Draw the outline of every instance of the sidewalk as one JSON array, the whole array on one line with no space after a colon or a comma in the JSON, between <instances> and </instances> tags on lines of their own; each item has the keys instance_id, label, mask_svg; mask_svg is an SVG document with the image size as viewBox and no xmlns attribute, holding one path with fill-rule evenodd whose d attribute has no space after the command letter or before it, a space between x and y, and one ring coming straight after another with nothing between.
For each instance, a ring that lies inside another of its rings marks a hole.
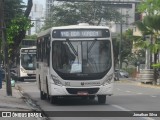
<instances>
[{"instance_id":1,"label":"sidewalk","mask_svg":"<svg viewBox=\"0 0 160 120\"><path fill-rule=\"evenodd\" d=\"M12 87L12 96L7 96L6 91L6 85L4 81L2 84L2 88L0 90L0 114L2 117L2 112L5 111L9 112L13 111L24 112L26 111L31 112L33 111L33 108L26 103L24 99L25 99L15 87ZM32 117L28 118L30 117L4 117L6 118L0 117L0 120L41 120L41 118Z\"/></svg>"},{"instance_id":2,"label":"sidewalk","mask_svg":"<svg viewBox=\"0 0 160 120\"><path fill-rule=\"evenodd\" d=\"M160 89L160 85L155 85L144 83L141 82L141 81L134 78L122 78L118 81L115 82L126 83L128 83L139 86L143 87L147 87L151 88Z\"/></svg>"}]
</instances>

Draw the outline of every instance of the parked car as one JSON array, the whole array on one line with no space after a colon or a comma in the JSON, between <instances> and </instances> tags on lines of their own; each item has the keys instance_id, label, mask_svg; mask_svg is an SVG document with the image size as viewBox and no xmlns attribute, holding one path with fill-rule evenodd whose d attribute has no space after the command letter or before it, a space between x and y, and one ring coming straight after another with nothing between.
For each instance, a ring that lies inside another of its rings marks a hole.
<instances>
[{"instance_id":1,"label":"parked car","mask_svg":"<svg viewBox=\"0 0 160 120\"><path fill-rule=\"evenodd\" d=\"M13 69L13 67L10 71L11 78L16 81L17 81L18 77L18 75L16 69Z\"/></svg>"},{"instance_id":2,"label":"parked car","mask_svg":"<svg viewBox=\"0 0 160 120\"><path fill-rule=\"evenodd\" d=\"M15 70L10 70L10 74L12 79L17 80L17 74ZM3 82L5 78L5 70L3 69L1 69L2 78Z\"/></svg>"},{"instance_id":3,"label":"parked car","mask_svg":"<svg viewBox=\"0 0 160 120\"><path fill-rule=\"evenodd\" d=\"M119 80L119 73L118 75L119 71L117 70L115 70L115 71L114 75L115 73L114 80L117 81Z\"/></svg>"},{"instance_id":4,"label":"parked car","mask_svg":"<svg viewBox=\"0 0 160 120\"><path fill-rule=\"evenodd\" d=\"M115 72L115 78L113 79L118 80L120 79L118 78L128 78L129 77L129 73L127 71L120 69L121 70L116 69Z\"/></svg>"}]
</instances>

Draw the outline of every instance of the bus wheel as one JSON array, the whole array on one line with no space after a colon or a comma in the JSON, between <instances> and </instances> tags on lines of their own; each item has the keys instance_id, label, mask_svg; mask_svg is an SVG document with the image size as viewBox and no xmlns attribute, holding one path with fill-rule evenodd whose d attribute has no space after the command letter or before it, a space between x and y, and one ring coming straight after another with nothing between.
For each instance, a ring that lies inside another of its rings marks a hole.
<instances>
[{"instance_id":1,"label":"bus wheel","mask_svg":"<svg viewBox=\"0 0 160 120\"><path fill-rule=\"evenodd\" d=\"M98 95L98 101L100 104L104 104L106 101L106 95Z\"/></svg>"},{"instance_id":2,"label":"bus wheel","mask_svg":"<svg viewBox=\"0 0 160 120\"><path fill-rule=\"evenodd\" d=\"M50 101L51 97L49 94L48 81L46 79L46 86L47 92L46 96L49 101Z\"/></svg>"},{"instance_id":3,"label":"bus wheel","mask_svg":"<svg viewBox=\"0 0 160 120\"><path fill-rule=\"evenodd\" d=\"M41 100L45 100L46 98L46 93L45 93L42 91L40 91L40 96Z\"/></svg>"}]
</instances>

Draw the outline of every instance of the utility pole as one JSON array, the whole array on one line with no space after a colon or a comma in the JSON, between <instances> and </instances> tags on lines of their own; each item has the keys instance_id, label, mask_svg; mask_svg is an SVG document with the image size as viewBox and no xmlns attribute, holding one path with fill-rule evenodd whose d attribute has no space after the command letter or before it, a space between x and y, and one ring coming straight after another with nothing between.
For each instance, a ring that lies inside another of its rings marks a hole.
<instances>
[{"instance_id":1,"label":"utility pole","mask_svg":"<svg viewBox=\"0 0 160 120\"><path fill-rule=\"evenodd\" d=\"M6 78L5 76L6 80L6 93L8 96L12 96L12 94L11 82L10 75L9 65L8 54L8 46L6 32L6 27L5 22L4 18L5 20L4 13L4 4L5 6L4 0L0 0L1 6L0 5L1 9L1 23L2 37L3 50L4 56L4 64L5 70L6 76L5 74Z\"/></svg>"},{"instance_id":2,"label":"utility pole","mask_svg":"<svg viewBox=\"0 0 160 120\"><path fill-rule=\"evenodd\" d=\"M120 25L120 35L119 48L119 52L118 61L119 59L118 64L118 68L119 66L118 71L118 80L120 78L120 74L121 64L121 53L122 49L121 51L122 38L122 26L123 22L122 15L122 9L121 7L121 12Z\"/></svg>"},{"instance_id":3,"label":"utility pole","mask_svg":"<svg viewBox=\"0 0 160 120\"><path fill-rule=\"evenodd\" d=\"M122 28L123 20L121 16L120 24L120 36L119 49L119 68L120 70L122 66L121 65L121 55L122 49L121 51L122 38ZM121 10L121 14L122 16L122 8Z\"/></svg>"}]
</instances>

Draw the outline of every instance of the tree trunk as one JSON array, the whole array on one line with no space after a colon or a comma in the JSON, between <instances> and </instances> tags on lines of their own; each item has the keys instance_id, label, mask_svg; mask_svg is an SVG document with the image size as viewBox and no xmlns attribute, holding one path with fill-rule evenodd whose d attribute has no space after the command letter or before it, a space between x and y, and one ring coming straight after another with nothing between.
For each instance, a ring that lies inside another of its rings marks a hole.
<instances>
[{"instance_id":1,"label":"tree trunk","mask_svg":"<svg viewBox=\"0 0 160 120\"><path fill-rule=\"evenodd\" d=\"M157 68L154 68L154 74L153 85L156 85L157 83L158 74L157 73ZM158 53L155 53L154 56L154 64L158 63L157 62L157 57Z\"/></svg>"},{"instance_id":2,"label":"tree trunk","mask_svg":"<svg viewBox=\"0 0 160 120\"><path fill-rule=\"evenodd\" d=\"M26 31L24 30L21 31L19 31L17 36L16 36L12 39L15 41L13 45L11 46L12 48L11 49L13 50L11 54L11 58L13 61L19 49L19 46L21 42L25 37ZM28 18L32 8L33 3L32 0L28 0L27 8L26 9L24 15L27 19Z\"/></svg>"}]
</instances>

